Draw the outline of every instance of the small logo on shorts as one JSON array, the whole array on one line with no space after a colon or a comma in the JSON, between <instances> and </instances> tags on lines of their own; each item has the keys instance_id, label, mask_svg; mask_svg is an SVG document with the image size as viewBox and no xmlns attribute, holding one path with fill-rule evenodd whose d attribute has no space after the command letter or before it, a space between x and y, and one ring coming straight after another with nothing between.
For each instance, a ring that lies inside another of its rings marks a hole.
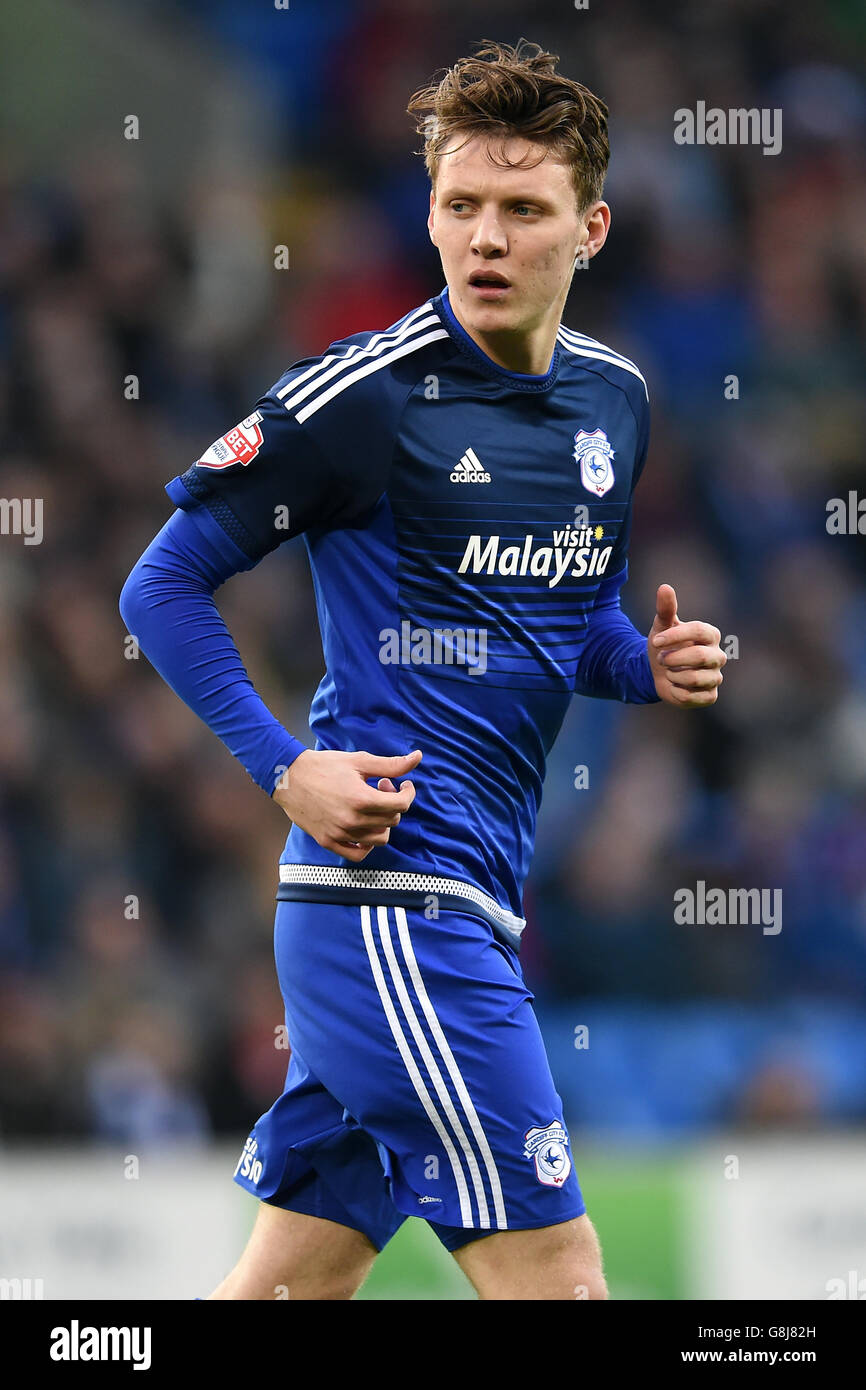
<instances>
[{"instance_id":1,"label":"small logo on shorts","mask_svg":"<svg viewBox=\"0 0 866 1390\"><path fill-rule=\"evenodd\" d=\"M434 1196L424 1195L418 1198L419 1204L426 1204L437 1203L441 1204L442 1199Z\"/></svg>"},{"instance_id":2,"label":"small logo on shorts","mask_svg":"<svg viewBox=\"0 0 866 1390\"><path fill-rule=\"evenodd\" d=\"M571 1170L571 1161L568 1152L569 1137L561 1123L551 1122L548 1126L531 1128L525 1133L524 1150L525 1157L534 1158L537 1180L545 1185L560 1187L566 1180Z\"/></svg>"}]
</instances>

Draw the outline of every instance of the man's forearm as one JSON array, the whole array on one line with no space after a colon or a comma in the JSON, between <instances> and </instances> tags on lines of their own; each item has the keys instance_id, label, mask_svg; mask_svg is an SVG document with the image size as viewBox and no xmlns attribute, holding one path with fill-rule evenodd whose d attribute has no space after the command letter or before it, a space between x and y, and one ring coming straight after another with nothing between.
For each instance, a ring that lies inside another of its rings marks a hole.
<instances>
[{"instance_id":1,"label":"man's forearm","mask_svg":"<svg viewBox=\"0 0 866 1390\"><path fill-rule=\"evenodd\" d=\"M250 563L240 552L233 558L231 542L215 535L212 540L185 512L177 511L153 540L128 577L120 597L120 610L127 627L153 666L184 702L216 733L261 788L271 795L282 768L288 767L306 746L281 726L255 690L212 596L217 586Z\"/></svg>"}]
</instances>

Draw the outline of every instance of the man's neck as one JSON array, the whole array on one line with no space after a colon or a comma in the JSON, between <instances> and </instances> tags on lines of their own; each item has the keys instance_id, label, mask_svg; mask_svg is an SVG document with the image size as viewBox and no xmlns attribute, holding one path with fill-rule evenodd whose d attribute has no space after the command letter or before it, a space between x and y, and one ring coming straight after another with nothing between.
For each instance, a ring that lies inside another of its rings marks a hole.
<instances>
[{"instance_id":1,"label":"man's neck","mask_svg":"<svg viewBox=\"0 0 866 1390\"><path fill-rule=\"evenodd\" d=\"M561 315L561 309L535 328L484 333L471 327L464 321L449 294L448 302L456 320L476 345L495 363L506 370L521 374L542 376L547 374L551 366Z\"/></svg>"}]
</instances>

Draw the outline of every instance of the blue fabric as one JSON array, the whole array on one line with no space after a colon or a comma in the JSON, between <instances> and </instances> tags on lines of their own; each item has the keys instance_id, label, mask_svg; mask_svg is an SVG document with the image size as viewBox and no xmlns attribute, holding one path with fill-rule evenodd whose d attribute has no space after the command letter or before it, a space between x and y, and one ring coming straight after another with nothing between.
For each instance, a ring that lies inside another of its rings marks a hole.
<instances>
[{"instance_id":1,"label":"blue fabric","mask_svg":"<svg viewBox=\"0 0 866 1390\"><path fill-rule=\"evenodd\" d=\"M622 356L584 336L563 332L543 376L510 372L491 359L461 326L445 291L381 332L361 332L291 366L243 418L166 487L192 528L176 515L142 558L123 590L122 613L156 668L238 756L257 784L271 793L275 778L303 749L257 697L211 595L230 573L249 568L291 536L303 536L310 559L326 670L312 703L310 722L318 748L395 755L421 748L414 803L388 840L365 857L363 869L432 874L474 885L520 919L547 759L574 693L642 704L655 700L645 641L621 610L634 490L646 462L649 433L648 395L640 372ZM282 864L343 870L347 862L294 824L281 857Z\"/></svg>"},{"instance_id":2,"label":"blue fabric","mask_svg":"<svg viewBox=\"0 0 866 1390\"><path fill-rule=\"evenodd\" d=\"M461 912L442 912L432 919L420 910L289 902L277 905L275 954L291 1051L284 1092L256 1124L238 1159L234 1181L264 1201L353 1226L381 1249L409 1215L427 1219L448 1249L494 1231L555 1225L584 1214L585 1207L536 1017L516 954L495 939L489 924Z\"/></svg>"},{"instance_id":3,"label":"blue fabric","mask_svg":"<svg viewBox=\"0 0 866 1390\"><path fill-rule=\"evenodd\" d=\"M633 703L652 703L661 700L656 691L649 660L646 635L641 633L622 610L620 604L620 591L627 578L627 566L620 574L601 582L578 665L575 687L576 693L601 698L608 698Z\"/></svg>"},{"instance_id":4,"label":"blue fabric","mask_svg":"<svg viewBox=\"0 0 866 1390\"><path fill-rule=\"evenodd\" d=\"M271 795L281 772L293 762L305 745L286 731L257 694L213 598L216 588L238 571L252 567L250 560L232 543L204 507L196 518L178 509L147 548L125 582L120 599L120 610L128 629L162 678L218 735L260 787Z\"/></svg>"}]
</instances>

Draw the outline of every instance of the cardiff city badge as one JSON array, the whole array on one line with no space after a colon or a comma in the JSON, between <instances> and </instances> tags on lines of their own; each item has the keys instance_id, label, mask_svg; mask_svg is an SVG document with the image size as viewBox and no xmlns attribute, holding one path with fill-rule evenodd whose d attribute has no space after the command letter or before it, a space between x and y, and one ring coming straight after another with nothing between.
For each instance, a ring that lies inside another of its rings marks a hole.
<instances>
[{"instance_id":1,"label":"cardiff city badge","mask_svg":"<svg viewBox=\"0 0 866 1390\"><path fill-rule=\"evenodd\" d=\"M600 497L607 493L614 484L615 478L612 462L615 453L602 429L597 429L590 433L580 429L575 435L574 458L580 464L582 484L593 494Z\"/></svg>"},{"instance_id":2,"label":"cardiff city badge","mask_svg":"<svg viewBox=\"0 0 866 1390\"><path fill-rule=\"evenodd\" d=\"M546 1126L529 1128L524 1137L524 1155L528 1158L534 1158L536 1173L539 1183L560 1188L568 1177L571 1170L571 1162L568 1150L569 1141L567 1132L561 1123L553 1122Z\"/></svg>"},{"instance_id":3,"label":"cardiff city badge","mask_svg":"<svg viewBox=\"0 0 866 1390\"><path fill-rule=\"evenodd\" d=\"M214 470L221 470L238 463L246 467L256 456L263 442L263 435L260 425L262 418L261 412L255 411L224 436L214 442L198 462L198 466Z\"/></svg>"}]
</instances>

